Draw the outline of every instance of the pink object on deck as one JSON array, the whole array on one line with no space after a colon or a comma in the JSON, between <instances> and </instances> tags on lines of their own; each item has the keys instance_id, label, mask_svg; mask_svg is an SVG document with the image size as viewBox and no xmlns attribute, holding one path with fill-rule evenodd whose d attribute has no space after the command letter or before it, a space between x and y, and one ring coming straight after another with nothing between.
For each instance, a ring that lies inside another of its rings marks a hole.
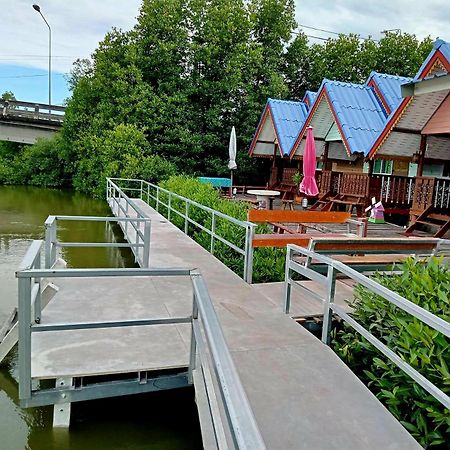
<instances>
[{"instance_id":1,"label":"pink object on deck","mask_svg":"<svg viewBox=\"0 0 450 450\"><path fill-rule=\"evenodd\" d=\"M313 131L312 127L308 127L305 148L303 158L303 174L304 176L299 188L299 191L309 196L314 196L318 195L319 191L316 182L315 178L316 164L316 154L314 138Z\"/></svg>"}]
</instances>

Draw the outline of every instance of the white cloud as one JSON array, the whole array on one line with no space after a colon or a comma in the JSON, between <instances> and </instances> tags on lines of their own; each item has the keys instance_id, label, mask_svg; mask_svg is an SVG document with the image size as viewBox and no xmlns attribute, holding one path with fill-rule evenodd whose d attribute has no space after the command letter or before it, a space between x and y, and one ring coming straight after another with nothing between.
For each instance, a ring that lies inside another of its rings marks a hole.
<instances>
[{"instance_id":1,"label":"white cloud","mask_svg":"<svg viewBox=\"0 0 450 450\"><path fill-rule=\"evenodd\" d=\"M32 7L32 3L38 3L44 15L52 28L52 52L54 56L52 60L53 70L61 72L68 72L76 58L88 57L92 53L104 36L112 27L121 28L126 30L132 28L136 21L141 0L0 0L0 12L2 35L0 42L0 64L11 64L46 69L48 62L48 29L41 17Z\"/></svg>"},{"instance_id":2,"label":"white cloud","mask_svg":"<svg viewBox=\"0 0 450 450\"><path fill-rule=\"evenodd\" d=\"M450 40L450 32L448 26L450 19L450 3L446 0L429 0L425 2L412 2L408 0L379 0L375 1L347 0L336 1L330 0L296 0L296 18L298 23L328 30L345 33L357 33L364 37L370 35L375 39L382 37L381 31L389 29L400 29L404 32L414 34L421 39L429 35L434 39L439 37L445 40ZM307 34L325 37L331 37L332 35L312 30L304 30Z\"/></svg>"},{"instance_id":3,"label":"white cloud","mask_svg":"<svg viewBox=\"0 0 450 450\"><path fill-rule=\"evenodd\" d=\"M127 30L133 27L142 0L0 0L0 17L2 25L2 37L0 41L0 64L10 64L47 69L48 35L46 26L39 14L31 8L33 1L38 2L53 30L53 67L55 71L68 72L75 58L88 57L94 50L107 31L114 27ZM346 33L354 32L364 36L371 35L376 39L381 38L380 30L399 28L408 33L414 33L420 38L430 35L450 40L450 32L448 26L450 19L450 5L447 0L430 0L420 3L413 3L409 0L379 0L375 1L347 0L296 0L296 13L297 21L303 24ZM308 29L307 34L330 37L331 35Z\"/></svg>"}]
</instances>

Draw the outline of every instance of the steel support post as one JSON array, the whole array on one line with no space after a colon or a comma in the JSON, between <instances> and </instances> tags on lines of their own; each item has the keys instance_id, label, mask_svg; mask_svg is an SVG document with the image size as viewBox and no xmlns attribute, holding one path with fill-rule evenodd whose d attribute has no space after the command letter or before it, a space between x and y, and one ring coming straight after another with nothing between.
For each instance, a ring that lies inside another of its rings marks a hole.
<instances>
[{"instance_id":1,"label":"steel support post","mask_svg":"<svg viewBox=\"0 0 450 450\"><path fill-rule=\"evenodd\" d=\"M151 185L147 184L147 204L150 205L150 186Z\"/></svg>"},{"instance_id":2,"label":"steel support post","mask_svg":"<svg viewBox=\"0 0 450 450\"><path fill-rule=\"evenodd\" d=\"M54 405L53 416L53 428L67 428L70 426L71 406L71 402L65 403L59 403ZM56 386L59 388L63 388L67 387L69 389L71 388L73 380L71 377L56 378ZM59 395L61 395L62 399L66 399L67 394L63 392Z\"/></svg>"},{"instance_id":3,"label":"steel support post","mask_svg":"<svg viewBox=\"0 0 450 450\"><path fill-rule=\"evenodd\" d=\"M143 197L143 180L141 180L140 183L140 198L142 201Z\"/></svg>"},{"instance_id":4,"label":"steel support post","mask_svg":"<svg viewBox=\"0 0 450 450\"><path fill-rule=\"evenodd\" d=\"M159 188L157 185L156 190L156 211L159 212Z\"/></svg>"},{"instance_id":5,"label":"steel support post","mask_svg":"<svg viewBox=\"0 0 450 450\"><path fill-rule=\"evenodd\" d=\"M322 342L329 346L330 343L330 337L331 331L333 310L329 307L334 302L336 283L336 269L331 265L328 266L327 281L327 291L325 300L324 305L323 324L322 333Z\"/></svg>"},{"instance_id":6,"label":"steel support post","mask_svg":"<svg viewBox=\"0 0 450 450\"><path fill-rule=\"evenodd\" d=\"M18 283L18 319L19 329L18 344L19 380L19 396L20 400L26 400L31 398L32 385L31 382L31 301L31 278L25 277L27 278L19 278Z\"/></svg>"}]
</instances>

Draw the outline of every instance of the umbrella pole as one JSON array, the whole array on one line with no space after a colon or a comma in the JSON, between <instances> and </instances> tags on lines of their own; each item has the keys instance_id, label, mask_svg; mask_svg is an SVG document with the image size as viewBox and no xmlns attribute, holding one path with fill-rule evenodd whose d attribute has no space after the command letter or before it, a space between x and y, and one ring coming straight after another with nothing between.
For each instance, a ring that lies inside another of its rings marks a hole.
<instances>
[{"instance_id":1,"label":"umbrella pole","mask_svg":"<svg viewBox=\"0 0 450 450\"><path fill-rule=\"evenodd\" d=\"M233 170L230 170L230 181L231 181L229 193L230 198L232 198L233 186Z\"/></svg>"}]
</instances>

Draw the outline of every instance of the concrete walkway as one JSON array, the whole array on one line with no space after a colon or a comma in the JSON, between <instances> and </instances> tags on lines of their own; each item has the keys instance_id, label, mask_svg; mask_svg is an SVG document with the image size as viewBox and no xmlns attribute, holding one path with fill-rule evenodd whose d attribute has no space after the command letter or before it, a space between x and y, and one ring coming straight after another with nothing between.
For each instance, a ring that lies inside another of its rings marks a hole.
<instances>
[{"instance_id":1,"label":"concrete walkway","mask_svg":"<svg viewBox=\"0 0 450 450\"><path fill-rule=\"evenodd\" d=\"M278 303L266 297L259 289L245 283L242 279L141 200L135 200L137 204L152 221L150 267L184 267L199 268L205 279L233 358L267 447L271 449L358 449L376 449L401 450L421 448L401 425L336 355L332 350L282 312L282 298ZM192 291L187 285L174 285L172 279L167 286L167 291L173 299L173 310L177 313L191 307Z\"/></svg>"}]
</instances>

